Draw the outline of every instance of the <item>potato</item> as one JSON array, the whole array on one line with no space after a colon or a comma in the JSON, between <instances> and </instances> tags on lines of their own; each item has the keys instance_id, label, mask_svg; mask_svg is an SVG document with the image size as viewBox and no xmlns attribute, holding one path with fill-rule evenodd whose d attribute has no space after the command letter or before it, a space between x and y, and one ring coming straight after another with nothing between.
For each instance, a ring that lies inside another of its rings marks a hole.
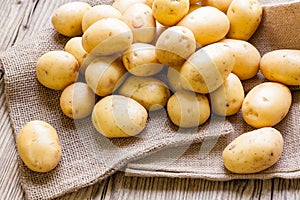
<instances>
[{"instance_id":1,"label":"potato","mask_svg":"<svg viewBox=\"0 0 300 200\"><path fill-rule=\"evenodd\" d=\"M204 94L209 93L215 90L222 85L225 80L232 70L234 66L235 60L234 52L227 44L219 43L215 43L204 47L200 49L190 56L186 62L183 65L180 71L180 79L182 87L185 89Z\"/></svg>"},{"instance_id":2,"label":"potato","mask_svg":"<svg viewBox=\"0 0 300 200\"><path fill-rule=\"evenodd\" d=\"M122 57L123 63L128 72L129 72L134 75L139 76L150 76L156 74L162 70L164 66L164 65L160 64L156 56L155 52L155 48L153 45L142 43L135 43L131 45L131 46L123 55Z\"/></svg>"},{"instance_id":3,"label":"potato","mask_svg":"<svg viewBox=\"0 0 300 200\"><path fill-rule=\"evenodd\" d=\"M231 73L229 75L224 82L222 86L221 86L216 90L211 93L210 96L212 111L217 114L223 116L229 116L237 113L240 109L242 105L244 98L244 91L243 86L240 80L235 74Z\"/></svg>"},{"instance_id":4,"label":"potato","mask_svg":"<svg viewBox=\"0 0 300 200\"><path fill-rule=\"evenodd\" d=\"M170 87L173 91L176 91L183 90L183 86L182 88L181 83L179 80L180 80L180 72L181 66L176 66L178 67L169 67L167 73L167 77L168 83Z\"/></svg>"},{"instance_id":5,"label":"potato","mask_svg":"<svg viewBox=\"0 0 300 200\"><path fill-rule=\"evenodd\" d=\"M137 3L132 5L124 12L123 16L123 20L131 29L133 33L133 42L135 43L139 42L144 43L149 43L154 39L156 32L156 22L152 14L152 9L148 6L145 4L141 3Z\"/></svg>"},{"instance_id":6,"label":"potato","mask_svg":"<svg viewBox=\"0 0 300 200\"><path fill-rule=\"evenodd\" d=\"M123 65L121 59L116 59L113 57L101 57L97 59L96 59L91 63L88 66L85 73L85 78L88 85L93 91L93 92L99 96L106 96L112 94L118 87L125 77L126 73L126 70Z\"/></svg>"},{"instance_id":7,"label":"potato","mask_svg":"<svg viewBox=\"0 0 300 200\"><path fill-rule=\"evenodd\" d=\"M82 22L82 29L84 33L92 24L101 19L106 18L113 18L122 19L122 15L121 12L112 6L111 5L107 5L101 4L103 5L98 5L94 6L90 9L83 15Z\"/></svg>"},{"instance_id":8,"label":"potato","mask_svg":"<svg viewBox=\"0 0 300 200\"><path fill-rule=\"evenodd\" d=\"M283 137L279 131L271 127L266 127L247 132L239 136L230 143L224 150L222 156L224 163L225 167L230 171L236 173L246 174L255 173L259 172L268 168L275 164L280 158L282 154L283 150Z\"/></svg>"},{"instance_id":9,"label":"potato","mask_svg":"<svg viewBox=\"0 0 300 200\"><path fill-rule=\"evenodd\" d=\"M184 17L177 25L179 26L183 26L188 28L193 32L198 46L202 46L216 42L224 38L224 37L228 33L230 24L228 19L226 15L224 13L217 9L213 7L209 6L204 6L206 7L201 7L193 11Z\"/></svg>"},{"instance_id":10,"label":"potato","mask_svg":"<svg viewBox=\"0 0 300 200\"><path fill-rule=\"evenodd\" d=\"M230 5L232 1L233 0L202 0L201 2L203 6L211 6L216 8L225 13L227 12L228 8Z\"/></svg>"},{"instance_id":11,"label":"potato","mask_svg":"<svg viewBox=\"0 0 300 200\"><path fill-rule=\"evenodd\" d=\"M75 57L71 54L67 52L60 50L55 51L50 51L42 55L38 60L36 66L36 75L39 82L46 87L56 90L63 90L67 86L75 82L78 76L79 65Z\"/></svg>"},{"instance_id":12,"label":"potato","mask_svg":"<svg viewBox=\"0 0 300 200\"><path fill-rule=\"evenodd\" d=\"M105 56L110 55L124 51L129 48L133 40L133 35L131 29L127 25L127 24L120 20L115 18L103 18L90 26L84 33L82 37L82 46L88 53L92 53L101 56Z\"/></svg>"},{"instance_id":13,"label":"potato","mask_svg":"<svg viewBox=\"0 0 300 200\"><path fill-rule=\"evenodd\" d=\"M149 6L151 6L151 5L153 1L154 0L115 0L112 5L115 8L119 10L122 14L132 5L138 3L143 3Z\"/></svg>"},{"instance_id":14,"label":"potato","mask_svg":"<svg viewBox=\"0 0 300 200\"><path fill-rule=\"evenodd\" d=\"M167 86L161 81L155 78L151 77L145 77L129 76L124 82L122 86L120 86L119 90L119 94L129 97L130 97L138 102L145 107L148 111L152 111L161 109L166 106L168 99L170 96L170 92Z\"/></svg>"},{"instance_id":15,"label":"potato","mask_svg":"<svg viewBox=\"0 0 300 200\"><path fill-rule=\"evenodd\" d=\"M136 101L128 97L123 96L119 95L109 95L109 96L102 98L95 106L92 113L92 122L97 131L106 137L110 138L127 137L134 136L140 133L146 126L148 114L145 108Z\"/></svg>"},{"instance_id":16,"label":"potato","mask_svg":"<svg viewBox=\"0 0 300 200\"><path fill-rule=\"evenodd\" d=\"M288 87L280 83L272 82L266 82L258 85L251 89L247 94L243 102L242 107L242 116L246 123L256 128L266 127L269 126L273 126L279 123L287 114L291 105L292 100L292 96L290 91Z\"/></svg>"},{"instance_id":17,"label":"potato","mask_svg":"<svg viewBox=\"0 0 300 200\"><path fill-rule=\"evenodd\" d=\"M198 126L204 124L208 119L210 115L210 109L209 102L206 96L202 94L199 94L187 91L181 90L182 91L178 91L169 98L167 105L167 111L170 118L172 122L176 125L180 127L189 128Z\"/></svg>"},{"instance_id":18,"label":"potato","mask_svg":"<svg viewBox=\"0 0 300 200\"><path fill-rule=\"evenodd\" d=\"M192 32L192 31L185 27L181 26L173 26L164 31L159 37L157 41L155 46L156 48L156 55L158 60L163 64L173 67L180 66L185 62L187 58L195 52L196 48L196 43L195 38Z\"/></svg>"},{"instance_id":19,"label":"potato","mask_svg":"<svg viewBox=\"0 0 300 200\"><path fill-rule=\"evenodd\" d=\"M79 119L87 117L91 113L93 108L95 104L95 95L91 89L90 89L86 83L81 82L77 82L71 85L70 85L64 89L60 97L60 106L63 113L70 118L75 119Z\"/></svg>"},{"instance_id":20,"label":"potato","mask_svg":"<svg viewBox=\"0 0 300 200\"><path fill-rule=\"evenodd\" d=\"M56 31L63 35L70 37L79 36L83 33L82 28L82 20L83 16L91 7L88 3L80 2L70 2L64 4L55 10L52 16L52 23Z\"/></svg>"},{"instance_id":21,"label":"potato","mask_svg":"<svg viewBox=\"0 0 300 200\"><path fill-rule=\"evenodd\" d=\"M300 50L286 49L282 49L278 50L275 50L267 53L263 55L263 56L260 63L260 70L264 77L271 81L273 81L280 82L287 85L296 86L300 85Z\"/></svg>"},{"instance_id":22,"label":"potato","mask_svg":"<svg viewBox=\"0 0 300 200\"><path fill-rule=\"evenodd\" d=\"M85 58L87 57L87 53L82 46L82 37L73 37L66 43L65 47L65 51L71 53L77 60L80 67L79 70L83 75L85 72L85 68L83 67L82 66L83 63Z\"/></svg>"},{"instance_id":23,"label":"potato","mask_svg":"<svg viewBox=\"0 0 300 200\"><path fill-rule=\"evenodd\" d=\"M247 41L254 33L257 29L261 21L262 15L262 7L259 2L258 0L233 0L229 7L227 12L227 16L230 22L230 29L227 35L227 38L244 40Z\"/></svg>"},{"instance_id":24,"label":"potato","mask_svg":"<svg viewBox=\"0 0 300 200\"><path fill-rule=\"evenodd\" d=\"M38 120L34 120L29 122L25 124L17 136L16 140L16 144L19 155L22 160L27 167L33 171L38 172L48 172L52 170L57 166L61 159L62 153L62 147L61 147L58 135L56 131L49 123L42 121Z\"/></svg>"},{"instance_id":25,"label":"potato","mask_svg":"<svg viewBox=\"0 0 300 200\"><path fill-rule=\"evenodd\" d=\"M233 68L232 73L236 74L239 78L241 80L246 80L252 78L257 74L259 70L260 60L261 59L260 52L250 43L246 41L233 39L224 39L224 40L219 41L227 44L233 49L235 56L235 64Z\"/></svg>"},{"instance_id":26,"label":"potato","mask_svg":"<svg viewBox=\"0 0 300 200\"><path fill-rule=\"evenodd\" d=\"M177 1L171 0L154 0L153 2L152 9L153 15L156 20L163 25L168 26L173 26L177 24L188 12L189 8L189 0L175 0Z\"/></svg>"}]
</instances>

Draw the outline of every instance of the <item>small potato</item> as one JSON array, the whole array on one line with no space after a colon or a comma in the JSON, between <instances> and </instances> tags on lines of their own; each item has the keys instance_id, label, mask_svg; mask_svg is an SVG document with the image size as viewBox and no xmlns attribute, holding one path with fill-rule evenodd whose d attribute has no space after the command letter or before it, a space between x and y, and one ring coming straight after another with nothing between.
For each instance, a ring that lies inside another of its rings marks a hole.
<instances>
[{"instance_id":1,"label":"small potato","mask_svg":"<svg viewBox=\"0 0 300 200\"><path fill-rule=\"evenodd\" d=\"M201 1L203 6L211 6L216 8L225 13L227 12L228 8L230 5L232 1L233 0L203 0Z\"/></svg>"},{"instance_id":2,"label":"small potato","mask_svg":"<svg viewBox=\"0 0 300 200\"><path fill-rule=\"evenodd\" d=\"M124 12L123 16L123 20L131 29L133 33L133 42L136 43L140 42L141 43L149 43L154 39L156 32L156 22L152 14L152 9L148 6L145 4L141 3L137 3L132 5Z\"/></svg>"},{"instance_id":3,"label":"small potato","mask_svg":"<svg viewBox=\"0 0 300 200\"><path fill-rule=\"evenodd\" d=\"M280 83L272 82L266 82L258 85L251 89L247 94L243 102L242 107L242 116L246 123L256 128L266 127L269 126L273 126L279 123L287 114L291 105L292 100L292 96L289 88L284 85Z\"/></svg>"},{"instance_id":4,"label":"small potato","mask_svg":"<svg viewBox=\"0 0 300 200\"><path fill-rule=\"evenodd\" d=\"M112 5L115 8L119 10L122 14L132 5L138 3L143 3L149 6L151 6L153 1L154 0L115 0Z\"/></svg>"},{"instance_id":5,"label":"small potato","mask_svg":"<svg viewBox=\"0 0 300 200\"><path fill-rule=\"evenodd\" d=\"M108 57L102 57L97 59L96 59L88 65L88 66L85 73L85 78L88 85L93 91L93 92L99 96L106 96L111 94L117 89L119 85L123 80L125 78L126 70L123 65L121 59L116 59Z\"/></svg>"},{"instance_id":6,"label":"small potato","mask_svg":"<svg viewBox=\"0 0 300 200\"><path fill-rule=\"evenodd\" d=\"M232 73L236 74L239 78L241 80L246 80L252 78L258 73L259 69L260 59L261 59L260 52L250 43L246 41L233 39L225 39L223 40L219 41L229 45L233 50L235 55L235 64Z\"/></svg>"},{"instance_id":7,"label":"small potato","mask_svg":"<svg viewBox=\"0 0 300 200\"><path fill-rule=\"evenodd\" d=\"M52 23L56 31L63 35L70 37L79 36L83 33L82 28L82 20L83 16L91 7L88 3L82 2L70 2L64 4L55 10L52 16Z\"/></svg>"},{"instance_id":8,"label":"small potato","mask_svg":"<svg viewBox=\"0 0 300 200\"><path fill-rule=\"evenodd\" d=\"M106 5L102 4L103 5L98 5L94 6L90 9L83 15L82 22L82 29L84 33L92 24L101 19L106 18L113 18L122 19L122 15L119 10L118 10L110 5Z\"/></svg>"},{"instance_id":9,"label":"small potato","mask_svg":"<svg viewBox=\"0 0 300 200\"><path fill-rule=\"evenodd\" d=\"M185 27L181 26L173 26L164 31L159 37L157 41L155 46L156 48L156 54L157 58L161 63L171 67L184 65L183 64L187 58L195 52L196 48L196 43L194 35L191 30Z\"/></svg>"},{"instance_id":10,"label":"small potato","mask_svg":"<svg viewBox=\"0 0 300 200\"><path fill-rule=\"evenodd\" d=\"M173 91L176 91L183 90L183 86L182 88L181 83L179 80L180 80L180 72L181 66L175 66L177 67L173 66L175 67L169 67L167 73L167 77L168 83L170 87Z\"/></svg>"},{"instance_id":11,"label":"small potato","mask_svg":"<svg viewBox=\"0 0 300 200\"><path fill-rule=\"evenodd\" d=\"M215 43L204 47L200 49L190 56L186 62L182 65L180 72L180 79L182 87L185 89L204 94L209 93L215 90L223 84L227 77L231 72L234 66L235 60L234 52L227 44L219 43Z\"/></svg>"},{"instance_id":12,"label":"small potato","mask_svg":"<svg viewBox=\"0 0 300 200\"><path fill-rule=\"evenodd\" d=\"M229 116L237 113L240 109L242 105L245 96L243 86L240 80L235 74L231 73L229 75L224 82L224 84L210 94L211 103L212 111L217 114L223 116Z\"/></svg>"},{"instance_id":13,"label":"small potato","mask_svg":"<svg viewBox=\"0 0 300 200\"><path fill-rule=\"evenodd\" d=\"M124 22L119 19L113 18L103 18L90 26L84 33L82 37L82 46L88 53L92 53L96 55L103 56L111 55L117 53L124 51L129 48L132 43L133 39L133 35L131 29Z\"/></svg>"},{"instance_id":14,"label":"small potato","mask_svg":"<svg viewBox=\"0 0 300 200\"><path fill-rule=\"evenodd\" d=\"M83 75L85 71L85 70L82 66L84 60L87 56L87 53L82 46L82 37L73 37L66 43L65 47L65 51L71 53L77 60L80 67L79 70Z\"/></svg>"},{"instance_id":15,"label":"small potato","mask_svg":"<svg viewBox=\"0 0 300 200\"><path fill-rule=\"evenodd\" d=\"M160 64L156 56L155 52L155 48L153 45L142 43L135 43L131 45L131 46L123 55L122 57L123 63L128 72L129 72L134 75L139 76L150 76L156 74L162 70L164 66L164 65Z\"/></svg>"},{"instance_id":16,"label":"small potato","mask_svg":"<svg viewBox=\"0 0 300 200\"><path fill-rule=\"evenodd\" d=\"M46 87L56 90L63 90L67 86L75 82L78 76L79 64L75 57L71 54L64 51L58 50L56 51L50 51L41 56L38 60L36 66L36 75L39 82Z\"/></svg>"},{"instance_id":17,"label":"small potato","mask_svg":"<svg viewBox=\"0 0 300 200\"><path fill-rule=\"evenodd\" d=\"M119 93L120 94L125 96L130 97L138 102L145 107L148 111L152 111L161 109L166 106L168 99L170 96L170 92L167 86L161 81L155 78L151 77L145 77L129 76L124 82L122 86L120 86Z\"/></svg>"},{"instance_id":18,"label":"small potato","mask_svg":"<svg viewBox=\"0 0 300 200\"><path fill-rule=\"evenodd\" d=\"M97 131L106 137L111 138L127 137L134 136L140 133L146 126L148 114L145 108L136 101L128 97L123 96L119 95L111 95L101 99L95 106L92 113L92 122Z\"/></svg>"},{"instance_id":19,"label":"small potato","mask_svg":"<svg viewBox=\"0 0 300 200\"><path fill-rule=\"evenodd\" d=\"M63 113L70 118L75 119L80 119L86 117L91 113L93 108L95 104L95 95L91 89L90 89L86 83L81 82L77 82L71 85L70 85L64 89L60 97L60 106Z\"/></svg>"},{"instance_id":20,"label":"small potato","mask_svg":"<svg viewBox=\"0 0 300 200\"><path fill-rule=\"evenodd\" d=\"M177 24L188 12L190 4L189 5L189 0L175 0L177 1L171 0L154 0L153 2L152 9L153 15L156 20L163 25L168 26L173 26Z\"/></svg>"},{"instance_id":21,"label":"small potato","mask_svg":"<svg viewBox=\"0 0 300 200\"><path fill-rule=\"evenodd\" d=\"M172 122L176 125L180 127L189 128L198 126L204 124L208 119L210 115L210 109L209 102L206 96L204 95L191 92L182 90L178 91L173 95L169 98L167 105L167 111L170 118Z\"/></svg>"},{"instance_id":22,"label":"small potato","mask_svg":"<svg viewBox=\"0 0 300 200\"><path fill-rule=\"evenodd\" d=\"M230 22L230 29L227 35L227 38L244 40L247 41L254 33L257 29L261 21L262 15L262 7L259 2L258 0L233 0L229 7L227 12L227 16Z\"/></svg>"},{"instance_id":23,"label":"small potato","mask_svg":"<svg viewBox=\"0 0 300 200\"><path fill-rule=\"evenodd\" d=\"M189 28L193 32L198 46L202 46L216 42L224 38L229 30L230 24L228 19L226 15L222 12L216 8L209 6L205 6L197 9L193 11L184 17L177 25L182 26Z\"/></svg>"},{"instance_id":24,"label":"small potato","mask_svg":"<svg viewBox=\"0 0 300 200\"><path fill-rule=\"evenodd\" d=\"M27 167L33 171L38 172L48 172L52 170L57 166L61 159L62 153L62 147L61 147L58 135L56 131L49 123L42 121L38 120L34 120L27 123L23 127L17 136L16 140L16 144L18 152L21 158Z\"/></svg>"},{"instance_id":25,"label":"small potato","mask_svg":"<svg viewBox=\"0 0 300 200\"><path fill-rule=\"evenodd\" d=\"M239 136L230 143L224 150L222 156L224 163L225 167L230 171L236 173L245 174L256 173L266 169L270 167L276 163L280 158L282 154L283 150L283 138L280 132L272 127L266 127L247 132Z\"/></svg>"},{"instance_id":26,"label":"small potato","mask_svg":"<svg viewBox=\"0 0 300 200\"><path fill-rule=\"evenodd\" d=\"M284 49L280 49L282 50L275 50L265 54L263 56L260 63L260 68L261 72L264 76L266 78L271 81L281 82L282 83L286 85L295 86L299 86L300 84L300 50Z\"/></svg>"}]
</instances>

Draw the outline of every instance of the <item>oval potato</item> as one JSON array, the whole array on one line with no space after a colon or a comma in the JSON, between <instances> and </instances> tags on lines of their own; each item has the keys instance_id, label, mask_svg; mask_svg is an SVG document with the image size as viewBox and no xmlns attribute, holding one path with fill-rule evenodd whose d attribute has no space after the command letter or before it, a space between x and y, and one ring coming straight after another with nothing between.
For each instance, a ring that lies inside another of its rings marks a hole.
<instances>
[{"instance_id":1,"label":"oval potato","mask_svg":"<svg viewBox=\"0 0 300 200\"><path fill-rule=\"evenodd\" d=\"M282 154L283 150L283 138L280 132L274 128L268 127L257 129L256 130L245 133L239 136L230 143L224 150L222 154L223 161L226 168L231 172L244 174L255 173L259 172L268 168L275 164L280 158Z\"/></svg>"}]
</instances>

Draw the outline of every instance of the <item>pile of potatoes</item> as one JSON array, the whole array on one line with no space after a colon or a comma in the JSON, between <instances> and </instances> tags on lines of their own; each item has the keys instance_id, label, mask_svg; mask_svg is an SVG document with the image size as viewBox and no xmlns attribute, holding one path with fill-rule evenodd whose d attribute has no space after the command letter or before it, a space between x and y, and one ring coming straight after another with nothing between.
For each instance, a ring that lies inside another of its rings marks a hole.
<instances>
[{"instance_id":1,"label":"pile of potatoes","mask_svg":"<svg viewBox=\"0 0 300 200\"><path fill-rule=\"evenodd\" d=\"M40 57L36 65L36 75L39 82L47 88L61 91L60 104L62 112L67 116L76 120L90 116L95 129L104 136L110 138L136 136L146 127L149 112L165 108L171 121L177 126L187 128L200 126L208 120L212 113L222 116L230 116L242 111L243 121L257 129L239 136L226 147L222 155L226 169L236 173L256 173L273 165L280 158L283 148L283 139L279 131L271 127L279 123L288 113L292 100L292 94L287 86L300 84L300 50L279 50L267 53L262 57L257 49L247 41L255 32L260 24L263 12L260 3L256 0L118 0L111 5L98 5L92 6L83 2L73 2L65 4L56 9L52 17L52 24L57 32L70 38L63 50L50 51ZM260 71L270 81L258 85L246 94L241 81L253 78Z\"/></svg>"}]
</instances>

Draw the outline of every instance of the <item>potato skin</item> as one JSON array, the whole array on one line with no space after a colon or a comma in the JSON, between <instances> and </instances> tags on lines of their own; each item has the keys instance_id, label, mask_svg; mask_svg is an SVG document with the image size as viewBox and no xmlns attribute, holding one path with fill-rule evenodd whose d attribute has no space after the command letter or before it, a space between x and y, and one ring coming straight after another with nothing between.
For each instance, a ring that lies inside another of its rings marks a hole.
<instances>
[{"instance_id":1,"label":"potato skin","mask_svg":"<svg viewBox=\"0 0 300 200\"><path fill-rule=\"evenodd\" d=\"M106 137L111 138L127 137L134 136L140 133L146 126L148 114L145 108L136 101L128 97L123 96L119 95L110 95L101 99L95 106L92 113L92 122L97 131Z\"/></svg>"},{"instance_id":2,"label":"potato skin","mask_svg":"<svg viewBox=\"0 0 300 200\"><path fill-rule=\"evenodd\" d=\"M296 86L300 85L300 50L285 49L281 49L279 50L275 50L267 53L263 55L263 56L260 63L260 68L261 72L264 76L266 78L271 81L281 82L282 83L287 85Z\"/></svg>"},{"instance_id":3,"label":"potato skin","mask_svg":"<svg viewBox=\"0 0 300 200\"><path fill-rule=\"evenodd\" d=\"M272 82L265 82L256 86L249 91L245 97L242 106L242 116L246 123L256 128L266 127L275 125L279 123L287 114L290 108L292 101L292 96L290 91L288 87L280 83Z\"/></svg>"},{"instance_id":4,"label":"potato skin","mask_svg":"<svg viewBox=\"0 0 300 200\"><path fill-rule=\"evenodd\" d=\"M113 7L117 9L123 14L130 6L135 4L138 3L143 3L149 6L151 6L151 5L153 1L154 0L115 0L112 5Z\"/></svg>"},{"instance_id":5,"label":"potato skin","mask_svg":"<svg viewBox=\"0 0 300 200\"><path fill-rule=\"evenodd\" d=\"M283 148L283 137L279 131L271 127L266 127L264 128L256 129L256 130L245 133L239 136L230 143L224 150L222 154L223 161L226 168L230 171L236 173L245 174L256 173L266 169L270 167L276 163L280 158L282 154Z\"/></svg>"},{"instance_id":6,"label":"potato skin","mask_svg":"<svg viewBox=\"0 0 300 200\"><path fill-rule=\"evenodd\" d=\"M202 6L210 6L215 7L221 11L225 13L227 12L228 8L230 5L232 1L233 0L202 0L201 2Z\"/></svg>"},{"instance_id":7,"label":"potato skin","mask_svg":"<svg viewBox=\"0 0 300 200\"><path fill-rule=\"evenodd\" d=\"M56 131L51 125L46 122L38 120L34 120L27 123L23 127L17 136L16 141L18 152L21 158L27 167L33 171L38 172L48 172L55 168L58 164L61 159L62 153L62 148Z\"/></svg>"}]
</instances>

